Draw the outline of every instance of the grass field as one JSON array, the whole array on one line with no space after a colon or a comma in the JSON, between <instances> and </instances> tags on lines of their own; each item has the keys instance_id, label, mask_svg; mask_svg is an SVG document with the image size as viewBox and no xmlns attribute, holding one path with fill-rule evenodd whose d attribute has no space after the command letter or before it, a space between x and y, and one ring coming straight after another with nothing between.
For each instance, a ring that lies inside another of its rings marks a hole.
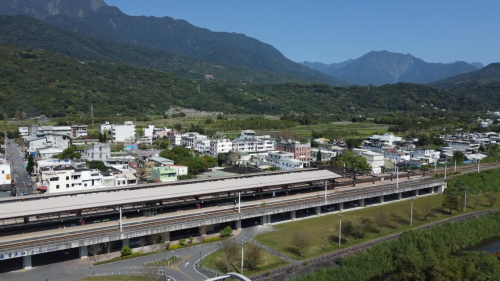
<instances>
[{"instance_id":1,"label":"grass field","mask_svg":"<svg viewBox=\"0 0 500 281\"><path fill-rule=\"evenodd\" d=\"M258 269L254 270L249 270L245 268L243 272L245 276L250 276L254 275L287 265L288 264L277 257L263 250L263 261L261 265ZM223 256L222 250L219 250L209 255L203 260L202 265L205 267L217 269L215 266L214 261ZM241 260L241 247L239 247L238 258L231 262L240 270ZM245 250L247 247L245 244Z\"/></svg>"},{"instance_id":2,"label":"grass field","mask_svg":"<svg viewBox=\"0 0 500 281\"><path fill-rule=\"evenodd\" d=\"M354 239L348 236L348 241L340 247L335 243L328 243L324 250L325 242L322 238L332 235L338 235L339 216L335 215L326 215L319 217L276 225L275 226L279 231L259 235L254 239L281 252L294 259L300 260L317 256L340 249L358 244L384 236L408 230L412 227L409 226L409 217L411 201L407 200L399 202L390 203L380 206L374 206L343 213L342 221L344 226L346 221L351 221L357 225L359 217L368 218L374 220L375 216L381 212L388 214L392 212L400 215L406 220L395 227L394 222L390 221L391 227L383 227L381 234L377 231L365 233L365 238L361 239ZM453 215L449 215L446 211L443 211L441 207L443 195L441 194L418 197L414 202L414 211L421 213L421 209L426 205L431 205L436 211L435 215L424 220L416 217L414 212L413 228L419 226L456 215L463 214L463 211L453 211ZM303 233L309 237L309 245L305 248L303 257L299 256L292 244L291 234L295 232ZM467 212L488 209L486 200L483 197L483 204L474 209L472 203L468 202Z\"/></svg>"}]
</instances>

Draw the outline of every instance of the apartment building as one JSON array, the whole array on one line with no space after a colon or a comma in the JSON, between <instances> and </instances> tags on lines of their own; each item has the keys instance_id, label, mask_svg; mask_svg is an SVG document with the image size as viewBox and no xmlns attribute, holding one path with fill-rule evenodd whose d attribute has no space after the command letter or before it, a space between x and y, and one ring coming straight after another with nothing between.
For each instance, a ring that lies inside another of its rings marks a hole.
<instances>
[{"instance_id":1,"label":"apartment building","mask_svg":"<svg viewBox=\"0 0 500 281\"><path fill-rule=\"evenodd\" d=\"M305 143L301 143L300 141L292 140L284 140L282 139L276 142L276 150L281 151L288 152L292 152L295 156L292 158L302 161L305 165L309 166L311 159L311 144L309 140Z\"/></svg>"},{"instance_id":2,"label":"apartment building","mask_svg":"<svg viewBox=\"0 0 500 281\"><path fill-rule=\"evenodd\" d=\"M132 121L125 121L123 125L112 125L111 128L111 133L112 141L115 143L121 142L126 143L131 143L135 142L135 126Z\"/></svg>"},{"instance_id":3,"label":"apartment building","mask_svg":"<svg viewBox=\"0 0 500 281\"><path fill-rule=\"evenodd\" d=\"M380 168L384 166L384 158L383 154L378 153L371 151L363 149L358 149L356 148L351 151L363 157L367 160L368 165L370 165L371 169L371 173L375 174L379 174L382 172L382 168Z\"/></svg>"},{"instance_id":4,"label":"apartment building","mask_svg":"<svg viewBox=\"0 0 500 281\"><path fill-rule=\"evenodd\" d=\"M29 132L28 127L19 127L18 129L20 137L21 136L28 136L29 134Z\"/></svg>"},{"instance_id":5,"label":"apartment building","mask_svg":"<svg viewBox=\"0 0 500 281\"><path fill-rule=\"evenodd\" d=\"M194 150L201 153L206 154L210 153L210 140L206 139L204 140L200 140L196 142L196 146L195 146Z\"/></svg>"},{"instance_id":6,"label":"apartment building","mask_svg":"<svg viewBox=\"0 0 500 281\"><path fill-rule=\"evenodd\" d=\"M177 171L174 169L172 169L167 166L162 166L164 167L153 167L152 170L152 179L157 182L163 182L176 181L177 179Z\"/></svg>"},{"instance_id":7,"label":"apartment building","mask_svg":"<svg viewBox=\"0 0 500 281\"><path fill-rule=\"evenodd\" d=\"M214 157L216 157L221 153L226 154L224 153L229 153L232 149L233 145L232 141L226 138L222 139L218 139L212 140L210 142L210 149L209 154Z\"/></svg>"},{"instance_id":8,"label":"apartment building","mask_svg":"<svg viewBox=\"0 0 500 281\"><path fill-rule=\"evenodd\" d=\"M47 160L43 161L37 161L36 170L41 180L40 186L44 186L48 193L53 193L73 191L102 188L106 186L103 185L103 175L97 170L91 170L86 167L84 162L80 160Z\"/></svg>"},{"instance_id":9,"label":"apartment building","mask_svg":"<svg viewBox=\"0 0 500 281\"><path fill-rule=\"evenodd\" d=\"M294 153L290 152L278 151L274 151L272 152L268 152L268 154L265 158L266 162L274 164L277 164L279 160L293 159L294 157Z\"/></svg>"},{"instance_id":10,"label":"apartment building","mask_svg":"<svg viewBox=\"0 0 500 281\"><path fill-rule=\"evenodd\" d=\"M72 137L76 138L85 137L87 136L88 126L86 125L71 125Z\"/></svg>"},{"instance_id":11,"label":"apartment building","mask_svg":"<svg viewBox=\"0 0 500 281\"><path fill-rule=\"evenodd\" d=\"M106 144L101 143L91 144L93 145L89 148L85 148L82 154L83 158L89 161L100 161L104 162L109 158L111 157L111 153L110 146Z\"/></svg>"},{"instance_id":12,"label":"apartment building","mask_svg":"<svg viewBox=\"0 0 500 281\"><path fill-rule=\"evenodd\" d=\"M200 133L194 132L190 132L181 135L181 145L187 148L195 148L198 141L204 140L208 140L208 136L199 134Z\"/></svg>"},{"instance_id":13,"label":"apartment building","mask_svg":"<svg viewBox=\"0 0 500 281\"><path fill-rule=\"evenodd\" d=\"M276 166L281 170L287 170L300 169L304 167L304 162L296 159L280 159L276 164Z\"/></svg>"}]
</instances>

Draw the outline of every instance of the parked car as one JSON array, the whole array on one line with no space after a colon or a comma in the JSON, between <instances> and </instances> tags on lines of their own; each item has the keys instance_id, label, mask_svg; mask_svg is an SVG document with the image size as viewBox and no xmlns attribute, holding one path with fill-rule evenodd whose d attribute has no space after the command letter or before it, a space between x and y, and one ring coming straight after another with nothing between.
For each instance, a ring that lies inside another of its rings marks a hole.
<instances>
[{"instance_id":1,"label":"parked car","mask_svg":"<svg viewBox=\"0 0 500 281\"><path fill-rule=\"evenodd\" d=\"M328 212L336 210L334 206L322 206L322 209L326 211L330 211Z\"/></svg>"},{"instance_id":2,"label":"parked car","mask_svg":"<svg viewBox=\"0 0 500 281\"><path fill-rule=\"evenodd\" d=\"M25 196L29 194L28 193L25 189L23 192L24 197Z\"/></svg>"},{"instance_id":3,"label":"parked car","mask_svg":"<svg viewBox=\"0 0 500 281\"><path fill-rule=\"evenodd\" d=\"M354 202L349 202L348 204L351 206L357 207L360 205L358 203Z\"/></svg>"}]
</instances>

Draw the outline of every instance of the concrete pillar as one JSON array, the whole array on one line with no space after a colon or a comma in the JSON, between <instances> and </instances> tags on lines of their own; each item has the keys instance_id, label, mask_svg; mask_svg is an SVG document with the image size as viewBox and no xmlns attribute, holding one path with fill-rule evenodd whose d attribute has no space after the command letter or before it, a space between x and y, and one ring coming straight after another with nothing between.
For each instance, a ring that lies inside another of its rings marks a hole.
<instances>
[{"instance_id":1,"label":"concrete pillar","mask_svg":"<svg viewBox=\"0 0 500 281\"><path fill-rule=\"evenodd\" d=\"M164 232L164 238L165 242L164 240L163 243L169 243L170 241L170 232Z\"/></svg>"},{"instance_id":2,"label":"concrete pillar","mask_svg":"<svg viewBox=\"0 0 500 281\"><path fill-rule=\"evenodd\" d=\"M432 188L429 188L429 192L432 194L434 194L434 187L430 187Z\"/></svg>"},{"instance_id":3,"label":"concrete pillar","mask_svg":"<svg viewBox=\"0 0 500 281\"><path fill-rule=\"evenodd\" d=\"M199 229L199 234L202 236L206 236L207 227L205 226L200 226Z\"/></svg>"},{"instance_id":4,"label":"concrete pillar","mask_svg":"<svg viewBox=\"0 0 500 281\"><path fill-rule=\"evenodd\" d=\"M344 203L342 202L340 203L338 203L338 208L341 212L343 209Z\"/></svg>"},{"instance_id":5,"label":"concrete pillar","mask_svg":"<svg viewBox=\"0 0 500 281\"><path fill-rule=\"evenodd\" d=\"M358 202L359 206L361 207L365 206L365 202L364 201L366 200L362 199L359 199Z\"/></svg>"},{"instance_id":6,"label":"concrete pillar","mask_svg":"<svg viewBox=\"0 0 500 281\"><path fill-rule=\"evenodd\" d=\"M271 215L267 215L267 221L266 219L267 223L268 224L270 224L268 225L272 224L272 222Z\"/></svg>"},{"instance_id":7,"label":"concrete pillar","mask_svg":"<svg viewBox=\"0 0 500 281\"><path fill-rule=\"evenodd\" d=\"M236 220L236 229L238 229L238 230L242 228L242 224L241 220Z\"/></svg>"},{"instance_id":8,"label":"concrete pillar","mask_svg":"<svg viewBox=\"0 0 500 281\"><path fill-rule=\"evenodd\" d=\"M129 239L123 239L122 242L122 247L125 246L130 246L130 242Z\"/></svg>"},{"instance_id":9,"label":"concrete pillar","mask_svg":"<svg viewBox=\"0 0 500 281\"><path fill-rule=\"evenodd\" d=\"M79 250L80 254L80 259L84 259L88 258L88 246L80 246Z\"/></svg>"},{"instance_id":10,"label":"concrete pillar","mask_svg":"<svg viewBox=\"0 0 500 281\"><path fill-rule=\"evenodd\" d=\"M321 216L321 207L319 206L317 207L315 207L315 214L319 216L320 214Z\"/></svg>"},{"instance_id":11,"label":"concrete pillar","mask_svg":"<svg viewBox=\"0 0 500 281\"><path fill-rule=\"evenodd\" d=\"M295 218L296 220L296 211L291 211L289 212L290 216L290 219L294 220Z\"/></svg>"},{"instance_id":12,"label":"concrete pillar","mask_svg":"<svg viewBox=\"0 0 500 281\"><path fill-rule=\"evenodd\" d=\"M24 223L29 223L29 217L24 217Z\"/></svg>"},{"instance_id":13,"label":"concrete pillar","mask_svg":"<svg viewBox=\"0 0 500 281\"><path fill-rule=\"evenodd\" d=\"M416 190L414 190L413 193L414 196L419 196L419 192L418 189Z\"/></svg>"},{"instance_id":14,"label":"concrete pillar","mask_svg":"<svg viewBox=\"0 0 500 281\"><path fill-rule=\"evenodd\" d=\"M23 256L23 270L28 270L32 268L32 265L31 256Z\"/></svg>"},{"instance_id":15,"label":"concrete pillar","mask_svg":"<svg viewBox=\"0 0 500 281\"><path fill-rule=\"evenodd\" d=\"M398 192L400 193L397 193L397 197L400 201L403 197L403 196L402 192Z\"/></svg>"},{"instance_id":16,"label":"concrete pillar","mask_svg":"<svg viewBox=\"0 0 500 281\"><path fill-rule=\"evenodd\" d=\"M380 203L384 203L384 196L383 195L378 197L378 202Z\"/></svg>"}]
</instances>

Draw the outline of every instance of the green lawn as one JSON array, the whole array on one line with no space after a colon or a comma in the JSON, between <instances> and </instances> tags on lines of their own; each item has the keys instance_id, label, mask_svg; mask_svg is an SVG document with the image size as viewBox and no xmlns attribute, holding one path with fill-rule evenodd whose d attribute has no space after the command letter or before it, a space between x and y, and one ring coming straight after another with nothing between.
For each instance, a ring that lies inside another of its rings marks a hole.
<instances>
[{"instance_id":1,"label":"green lawn","mask_svg":"<svg viewBox=\"0 0 500 281\"><path fill-rule=\"evenodd\" d=\"M249 270L245 268L243 274L246 276L250 276L258 274L277 268L285 266L288 264L277 257L263 250L263 261L259 268L255 270ZM222 250L219 250L207 256L202 262L202 266L210 268L217 269L214 263L214 261L223 256ZM240 271L241 259L241 247L239 247L238 258L232 261L233 265L235 265ZM247 247L245 245L245 250Z\"/></svg>"},{"instance_id":2,"label":"green lawn","mask_svg":"<svg viewBox=\"0 0 500 281\"><path fill-rule=\"evenodd\" d=\"M340 247L335 243L328 243L324 250L325 242L322 238L332 235L338 235L338 231L339 217L334 214L303 220L276 225L275 226L279 231L259 235L254 239L281 252L296 260L306 259L325 254L337 250L348 247L388 235L408 230L412 227L409 226L409 217L411 201L407 200L402 202L388 203L386 205L369 207L359 210L344 212L342 220L344 226L346 221L351 221L358 225L358 218L369 218L373 220L378 213L383 212L387 214L393 212L402 216L406 221L395 227L394 222L390 221L390 227L383 227L381 234L377 231L365 233L365 238L361 239L356 239L349 237L347 242ZM434 216L430 217L425 221L421 218L413 220L413 227L415 227L463 213L462 211L453 211L453 215L450 215L441 209L443 194L435 194L437 195L426 196L418 198L414 201L414 210L422 214L421 209L426 205L430 205L437 211ZM296 254L296 248L292 246L292 241L291 234L296 232L307 234L309 241L309 245L305 248L303 257ZM468 205L467 212L488 209L486 200L483 198L483 203L474 210L471 200L468 201Z\"/></svg>"}]
</instances>

